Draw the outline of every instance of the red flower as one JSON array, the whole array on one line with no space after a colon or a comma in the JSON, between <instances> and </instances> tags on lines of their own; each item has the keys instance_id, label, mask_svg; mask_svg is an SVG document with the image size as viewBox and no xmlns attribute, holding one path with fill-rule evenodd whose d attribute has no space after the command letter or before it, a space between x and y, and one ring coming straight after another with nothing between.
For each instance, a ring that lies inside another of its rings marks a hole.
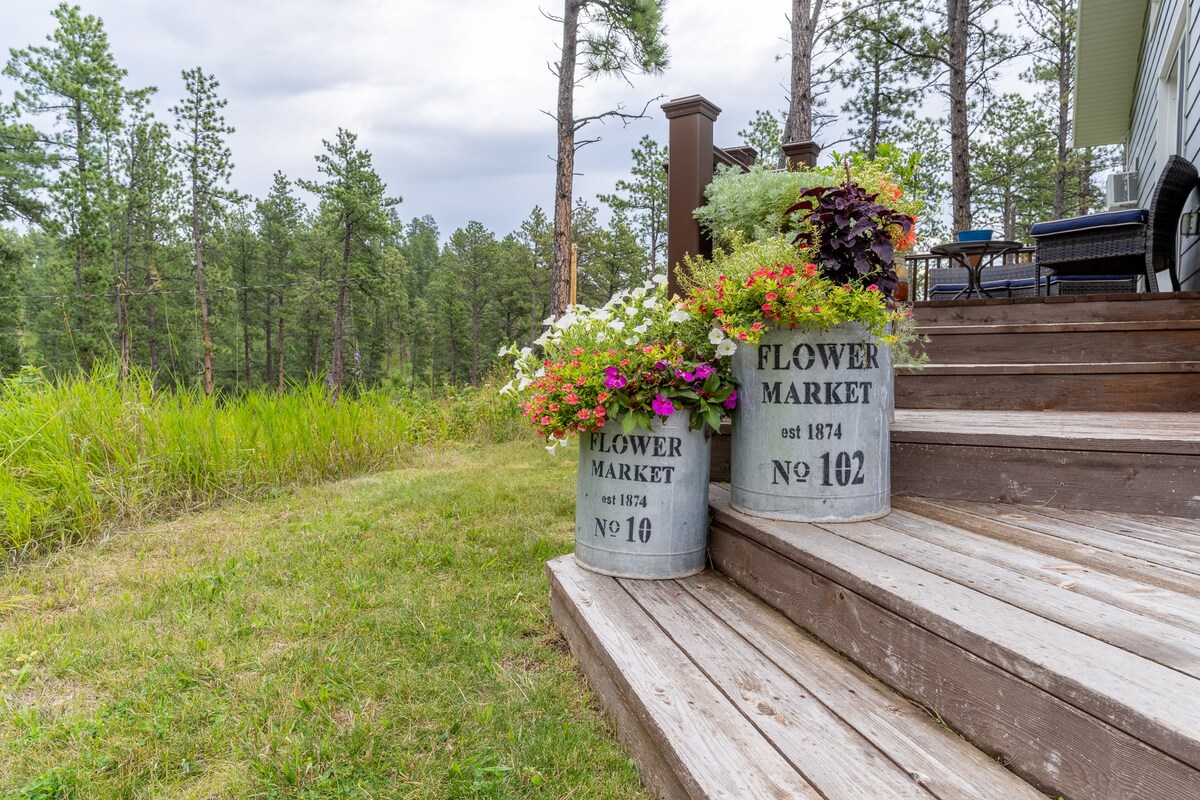
<instances>
[{"instance_id":1,"label":"red flower","mask_svg":"<svg viewBox=\"0 0 1200 800\"><path fill-rule=\"evenodd\" d=\"M582 420L586 420L590 418L591 412L587 409L580 409L577 413L577 417Z\"/></svg>"}]
</instances>

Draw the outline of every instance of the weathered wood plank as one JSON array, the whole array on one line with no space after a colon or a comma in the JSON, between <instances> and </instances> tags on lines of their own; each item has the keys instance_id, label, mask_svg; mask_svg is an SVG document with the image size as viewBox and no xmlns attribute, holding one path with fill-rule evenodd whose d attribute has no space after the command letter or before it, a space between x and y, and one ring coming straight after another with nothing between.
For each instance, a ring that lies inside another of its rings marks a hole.
<instances>
[{"instance_id":1,"label":"weathered wood plank","mask_svg":"<svg viewBox=\"0 0 1200 800\"><path fill-rule=\"evenodd\" d=\"M1044 321L1028 322L968 324L964 323L944 324L918 324L917 333L929 336L973 336L993 334L1016 334L1099 333L1150 331L1200 330L1200 317L1183 317L1175 319L1155 319L1048 322Z\"/></svg>"},{"instance_id":2,"label":"weathered wood plank","mask_svg":"<svg viewBox=\"0 0 1200 800\"><path fill-rule=\"evenodd\" d=\"M1006 569L1124 609L1200 635L1200 599L1134 580L1080 563L1061 553L1050 555L996 539L973 530L971 519L963 515L952 525L921 513L919 509L908 511L898 506L879 523L956 552L975 557Z\"/></svg>"},{"instance_id":3,"label":"weathered wood plank","mask_svg":"<svg viewBox=\"0 0 1200 800\"><path fill-rule=\"evenodd\" d=\"M1200 317L1200 292L1170 294L1164 293L1133 293L1100 297L1096 295L1070 296L1052 298L1019 298L1007 303L973 303L969 304L917 302L913 314L920 325L981 324L1022 324L1047 322L1132 321L1146 320L1193 319Z\"/></svg>"},{"instance_id":4,"label":"weathered wood plank","mask_svg":"<svg viewBox=\"0 0 1200 800\"><path fill-rule=\"evenodd\" d=\"M1185 517L1200 517L1200 459L1187 455L1128 453L894 442L891 447L892 469L892 490L894 494L967 501L1059 506Z\"/></svg>"},{"instance_id":5,"label":"weathered wood plank","mask_svg":"<svg viewBox=\"0 0 1200 800\"><path fill-rule=\"evenodd\" d=\"M646 581L621 581L625 589L737 708L824 797L901 798L928 800L933 796L887 759L874 745L842 721L802 686L765 658L678 584Z\"/></svg>"},{"instance_id":6,"label":"weathered wood plank","mask_svg":"<svg viewBox=\"0 0 1200 800\"><path fill-rule=\"evenodd\" d=\"M1200 520L1186 520L1175 518L1147 518L1134 515L1042 507L1037 510L1041 515L1085 525L1120 536L1150 542L1195 554L1200 554Z\"/></svg>"},{"instance_id":7,"label":"weathered wood plank","mask_svg":"<svg viewBox=\"0 0 1200 800\"><path fill-rule=\"evenodd\" d=\"M897 373L895 382L897 408L1015 410L1105 411L1183 412L1200 411L1200 383L1195 372L1171 372L1164 370L1124 373L1111 371L1071 374L1062 374L1061 370L1042 374L1001 373L987 366L966 368L958 366L928 369L918 374ZM1155 386L1153 392L1145 391L1149 385Z\"/></svg>"},{"instance_id":8,"label":"weathered wood plank","mask_svg":"<svg viewBox=\"0 0 1200 800\"><path fill-rule=\"evenodd\" d=\"M1042 449L1175 454L1200 456L1200 415L1184 413L1127 413L1103 412L936 410L897 409L891 431L893 441L912 443L970 445Z\"/></svg>"},{"instance_id":9,"label":"weathered wood plank","mask_svg":"<svg viewBox=\"0 0 1200 800\"><path fill-rule=\"evenodd\" d=\"M1022 326L973 326L969 329L948 333L949 326L921 331L931 338L922 346L931 363L940 365L1025 363L1030 362L1061 364L1084 362L1179 362L1194 361L1200 348L1200 319L1188 321L1120 323L1129 327L1123 331L1108 329L1073 331L1046 325L1036 330L1011 330ZM1093 323L1097 326L1106 326L1112 323ZM975 335L963 335L973 328Z\"/></svg>"},{"instance_id":10,"label":"weathered wood plank","mask_svg":"<svg viewBox=\"0 0 1200 800\"><path fill-rule=\"evenodd\" d=\"M589 573L576 566L572 557L549 562L552 587L563 599L557 605L591 641L594 652L612 682L622 691L657 747L661 758L672 764L679 782L692 798L725 798L744 797L821 799L819 794L771 747L749 721L726 703L723 696L614 580Z\"/></svg>"},{"instance_id":11,"label":"weathered wood plank","mask_svg":"<svg viewBox=\"0 0 1200 800\"><path fill-rule=\"evenodd\" d=\"M893 496L892 501L893 509L902 509L958 527L975 531L994 539L1071 562L1091 567L1105 573L1188 596L1200 598L1200 584L1188 573L1158 567L1143 561L1089 546L1045 536L1006 522L1008 515L1021 513L1021 506L1008 507L1003 513L987 515L973 513L970 506L956 506L939 499Z\"/></svg>"},{"instance_id":12,"label":"weathered wood plank","mask_svg":"<svg viewBox=\"0 0 1200 800\"><path fill-rule=\"evenodd\" d=\"M1194 679L1192 692L1200 696L1200 633L1170 625L1158 619L1143 616L1089 597L906 534L903 530L915 521L911 516L906 520L894 513L880 522L847 523L821 527L837 535L1066 627L1185 674Z\"/></svg>"},{"instance_id":13,"label":"weathered wood plank","mask_svg":"<svg viewBox=\"0 0 1200 800\"><path fill-rule=\"evenodd\" d=\"M898 560L849 541L816 526L746 517L728 507L728 493L716 486L710 489L713 520L767 545L807 568L818 570L827 577L952 642L1195 767L1200 767L1200 697L1193 679Z\"/></svg>"},{"instance_id":14,"label":"weathered wood plank","mask_svg":"<svg viewBox=\"0 0 1200 800\"><path fill-rule=\"evenodd\" d=\"M887 755L898 767L942 800L1019 800L1043 797L960 738L949 733L927 715L883 685L827 649L775 611L715 573L705 573L684 581L684 588L731 628L742 633L762 654L784 670L838 716Z\"/></svg>"},{"instance_id":15,"label":"weathered wood plank","mask_svg":"<svg viewBox=\"0 0 1200 800\"><path fill-rule=\"evenodd\" d=\"M1000 507L993 503L982 503L966 510L987 513L1004 513L1006 523L1036 531L1040 534L1083 544L1196 576L1195 580L1200 583L1200 555L1173 547L1141 539L1135 539L1106 531L1079 522L1077 516L1074 520L1043 512L1041 508L1015 509L1010 506ZM949 506L963 508L961 501L948 501Z\"/></svg>"},{"instance_id":16,"label":"weathered wood plank","mask_svg":"<svg viewBox=\"0 0 1200 800\"><path fill-rule=\"evenodd\" d=\"M937 716L1015 772L1052 796L1079 798L1189 797L1200 780L1200 772L1052 695L851 590L757 542L715 519L709 550L716 566L725 574L897 690L932 710Z\"/></svg>"}]
</instances>

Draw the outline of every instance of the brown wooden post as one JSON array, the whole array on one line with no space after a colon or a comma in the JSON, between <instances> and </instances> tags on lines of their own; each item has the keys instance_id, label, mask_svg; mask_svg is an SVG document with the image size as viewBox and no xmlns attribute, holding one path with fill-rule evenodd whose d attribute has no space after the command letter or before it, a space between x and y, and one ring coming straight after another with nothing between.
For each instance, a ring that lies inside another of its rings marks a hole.
<instances>
[{"instance_id":1,"label":"brown wooden post","mask_svg":"<svg viewBox=\"0 0 1200 800\"><path fill-rule=\"evenodd\" d=\"M711 256L711 242L702 232L692 213L704 203L703 193L713 177L713 125L721 110L702 96L693 95L664 103L662 108L669 122L668 217L668 286L670 291L682 294L678 270L685 254Z\"/></svg>"},{"instance_id":2,"label":"brown wooden post","mask_svg":"<svg viewBox=\"0 0 1200 800\"><path fill-rule=\"evenodd\" d=\"M811 168L815 166L821 147L813 141L790 142L781 146L788 164L788 168L792 170L801 165Z\"/></svg>"}]
</instances>

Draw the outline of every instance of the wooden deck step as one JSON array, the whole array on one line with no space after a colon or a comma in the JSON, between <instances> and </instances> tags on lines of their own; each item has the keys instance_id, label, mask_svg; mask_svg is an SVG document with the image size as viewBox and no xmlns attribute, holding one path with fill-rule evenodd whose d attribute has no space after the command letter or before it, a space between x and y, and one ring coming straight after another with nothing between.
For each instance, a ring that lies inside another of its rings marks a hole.
<instances>
[{"instance_id":1,"label":"wooden deck step","mask_svg":"<svg viewBox=\"0 0 1200 800\"><path fill-rule=\"evenodd\" d=\"M1194 361L1200 349L1200 318L1158 320L920 325L917 331L930 339L922 346L932 365L989 363L994 364L1020 363L1032 360L1046 364L1109 362L1125 363Z\"/></svg>"},{"instance_id":2,"label":"wooden deck step","mask_svg":"<svg viewBox=\"0 0 1200 800\"><path fill-rule=\"evenodd\" d=\"M1106 413L1035 411L962 411L897 409L892 428L892 490L894 494L972 501L1010 503L1196 518L1200 516L1200 413Z\"/></svg>"},{"instance_id":3,"label":"wooden deck step","mask_svg":"<svg viewBox=\"0 0 1200 800\"><path fill-rule=\"evenodd\" d=\"M727 489L713 485L710 554L718 569L899 691L937 713L942 720L1045 792L1070 798L1200 798L1200 587L1200 522L1110 513L1040 511L1029 508L896 498L892 514L876 521L839 524L784 523L746 516L730 509Z\"/></svg>"},{"instance_id":4,"label":"wooden deck step","mask_svg":"<svg viewBox=\"0 0 1200 800\"><path fill-rule=\"evenodd\" d=\"M778 614L713 572L678 581L622 581L585 571L569 556L548 563L553 616L641 769L643 780L657 795L667 798L804 798L832 800L882 800L889 798L984 800L1033 800L1043 796L896 694L802 632Z\"/></svg>"},{"instance_id":5,"label":"wooden deck step","mask_svg":"<svg viewBox=\"0 0 1200 800\"><path fill-rule=\"evenodd\" d=\"M1172 361L1126 361L927 364L920 370L899 370L895 382L897 408L959 410L957 409L1160 412L1188 413L1200 411L1200 359ZM980 355L986 353L986 345L981 344L976 349Z\"/></svg>"}]
</instances>

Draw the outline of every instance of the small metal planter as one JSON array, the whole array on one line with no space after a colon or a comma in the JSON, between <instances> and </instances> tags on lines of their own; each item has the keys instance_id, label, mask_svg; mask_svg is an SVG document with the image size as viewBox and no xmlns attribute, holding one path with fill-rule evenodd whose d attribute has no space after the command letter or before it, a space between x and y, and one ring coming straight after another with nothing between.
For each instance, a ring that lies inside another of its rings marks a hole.
<instances>
[{"instance_id":1,"label":"small metal planter","mask_svg":"<svg viewBox=\"0 0 1200 800\"><path fill-rule=\"evenodd\" d=\"M736 509L752 515L791 521L826 522L865 520L883 516L890 512L890 428L893 400L893 375L890 349L858 325L843 325L825 331L773 330L765 334L757 346L741 345L733 357L733 373L740 383L739 404L731 432L731 504Z\"/></svg>"},{"instance_id":2,"label":"small metal planter","mask_svg":"<svg viewBox=\"0 0 1200 800\"><path fill-rule=\"evenodd\" d=\"M710 442L702 430L689 430L689 414L679 410L663 421L656 418L651 430L636 428L625 434L618 422L610 422L598 433L581 433L577 487L575 560L588 570L618 577L654 579L678 578L701 572L706 566L707 525Z\"/></svg>"}]
</instances>

